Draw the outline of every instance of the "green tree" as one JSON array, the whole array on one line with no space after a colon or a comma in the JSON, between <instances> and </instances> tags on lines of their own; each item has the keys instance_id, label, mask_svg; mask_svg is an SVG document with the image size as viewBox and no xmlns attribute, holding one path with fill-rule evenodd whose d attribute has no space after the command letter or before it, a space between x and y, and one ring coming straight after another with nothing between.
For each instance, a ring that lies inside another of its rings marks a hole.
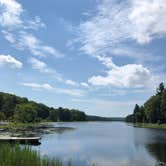
<instances>
[{"instance_id":1,"label":"green tree","mask_svg":"<svg viewBox=\"0 0 166 166\"><path fill-rule=\"evenodd\" d=\"M49 116L49 110L50 108L46 106L45 105L40 103L41 104L38 104L34 103L35 108L36 106L37 116L42 119L47 119Z\"/></svg>"},{"instance_id":2,"label":"green tree","mask_svg":"<svg viewBox=\"0 0 166 166\"><path fill-rule=\"evenodd\" d=\"M2 112L0 112L0 121L2 121L6 119L5 114Z\"/></svg>"},{"instance_id":3,"label":"green tree","mask_svg":"<svg viewBox=\"0 0 166 166\"><path fill-rule=\"evenodd\" d=\"M134 122L137 123L135 122L140 122L140 118L141 114L140 112L140 108L138 104L136 104L133 112L134 116Z\"/></svg>"},{"instance_id":4,"label":"green tree","mask_svg":"<svg viewBox=\"0 0 166 166\"><path fill-rule=\"evenodd\" d=\"M153 96L144 104L146 117L148 122L151 123L157 123L161 118L161 113L160 106L161 100L160 100L161 98L159 94L155 96Z\"/></svg>"},{"instance_id":5,"label":"green tree","mask_svg":"<svg viewBox=\"0 0 166 166\"><path fill-rule=\"evenodd\" d=\"M143 123L147 122L147 119L145 114L145 110L144 106L141 106L140 109L141 118L140 116L140 122L144 122Z\"/></svg>"},{"instance_id":6,"label":"green tree","mask_svg":"<svg viewBox=\"0 0 166 166\"><path fill-rule=\"evenodd\" d=\"M1 111L3 103L3 97L0 93L0 111Z\"/></svg>"},{"instance_id":7,"label":"green tree","mask_svg":"<svg viewBox=\"0 0 166 166\"><path fill-rule=\"evenodd\" d=\"M157 89L157 94L151 97L145 102L144 106L140 107L136 104L135 109L134 107L133 118L133 122L140 122L157 123L166 123L166 90L164 84L165 83L160 83L158 88ZM131 115L125 118L128 120L131 120Z\"/></svg>"},{"instance_id":8,"label":"green tree","mask_svg":"<svg viewBox=\"0 0 166 166\"><path fill-rule=\"evenodd\" d=\"M86 119L86 114L83 112L73 109L71 110L72 112L72 120L75 121L85 121Z\"/></svg>"},{"instance_id":9,"label":"green tree","mask_svg":"<svg viewBox=\"0 0 166 166\"><path fill-rule=\"evenodd\" d=\"M26 122L40 121L44 119L46 120L59 121L73 121L71 120L77 121L86 120L86 116L85 113L82 112L77 110L72 110L60 107L61 108L56 109L48 107L46 105L39 103L33 102L35 101L30 101L26 98L19 97L11 94L0 92L0 112L2 112L5 116L6 120L11 120L23 122L28 123Z\"/></svg>"},{"instance_id":10,"label":"green tree","mask_svg":"<svg viewBox=\"0 0 166 166\"><path fill-rule=\"evenodd\" d=\"M59 121L58 112L53 108L51 108L49 112L49 118L50 120L55 122Z\"/></svg>"},{"instance_id":11,"label":"green tree","mask_svg":"<svg viewBox=\"0 0 166 166\"><path fill-rule=\"evenodd\" d=\"M15 121L24 123L28 123L35 122L35 121L37 117L37 113L33 104L19 104L21 105L17 105L15 109L14 118Z\"/></svg>"},{"instance_id":12,"label":"green tree","mask_svg":"<svg viewBox=\"0 0 166 166\"><path fill-rule=\"evenodd\" d=\"M166 90L165 90L162 95L161 100L161 107L160 105L161 111L161 121L162 123L166 123Z\"/></svg>"},{"instance_id":13,"label":"green tree","mask_svg":"<svg viewBox=\"0 0 166 166\"><path fill-rule=\"evenodd\" d=\"M164 92L165 88L164 83L160 83L158 88L157 89L157 94L162 94Z\"/></svg>"},{"instance_id":14,"label":"green tree","mask_svg":"<svg viewBox=\"0 0 166 166\"><path fill-rule=\"evenodd\" d=\"M130 116L129 114L126 118L126 122L134 122L134 115L132 113Z\"/></svg>"},{"instance_id":15,"label":"green tree","mask_svg":"<svg viewBox=\"0 0 166 166\"><path fill-rule=\"evenodd\" d=\"M10 95L8 94L4 96L3 100L3 104L1 110L5 115L8 119L13 116L15 107L16 105L16 96Z\"/></svg>"}]
</instances>

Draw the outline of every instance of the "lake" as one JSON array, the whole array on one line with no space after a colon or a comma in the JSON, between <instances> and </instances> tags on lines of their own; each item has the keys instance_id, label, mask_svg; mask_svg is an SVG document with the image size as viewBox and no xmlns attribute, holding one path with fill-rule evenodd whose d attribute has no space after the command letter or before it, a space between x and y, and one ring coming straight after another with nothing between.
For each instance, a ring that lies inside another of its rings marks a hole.
<instances>
[{"instance_id":1,"label":"lake","mask_svg":"<svg viewBox=\"0 0 166 166\"><path fill-rule=\"evenodd\" d=\"M71 127L76 129L70 130L63 130L60 132L52 134L44 135L41 140L41 145L33 148L39 150L42 155L47 155L51 157L59 158L65 161L71 159L73 164L77 166L88 166L91 162L99 166L153 166L161 162L166 164L166 130L149 129L141 128L136 128L131 125L124 122L73 122L69 123L54 123L53 125L57 127Z\"/></svg>"}]
</instances>

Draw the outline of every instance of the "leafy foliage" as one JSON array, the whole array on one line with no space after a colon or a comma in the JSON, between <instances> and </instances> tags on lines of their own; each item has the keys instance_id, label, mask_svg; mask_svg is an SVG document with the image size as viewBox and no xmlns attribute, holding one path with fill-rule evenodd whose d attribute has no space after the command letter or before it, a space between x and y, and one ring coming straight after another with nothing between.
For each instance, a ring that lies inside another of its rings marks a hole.
<instances>
[{"instance_id":1,"label":"leafy foliage","mask_svg":"<svg viewBox=\"0 0 166 166\"><path fill-rule=\"evenodd\" d=\"M138 123L136 122L157 123L166 123L166 89L164 85L164 83L160 83L159 87L157 89L157 94L151 97L145 102L143 106L140 107L136 104L132 115L128 115L126 118L126 121L131 122Z\"/></svg>"},{"instance_id":2,"label":"leafy foliage","mask_svg":"<svg viewBox=\"0 0 166 166\"><path fill-rule=\"evenodd\" d=\"M85 113L78 110L72 109L63 108L61 107L56 109L51 107L51 108L43 104L34 102L35 101L30 101L26 98L22 98L11 94L5 93L0 92L0 120L8 120L16 122L29 123L38 122L43 120L58 121L85 121L86 119L86 115Z\"/></svg>"}]
</instances>

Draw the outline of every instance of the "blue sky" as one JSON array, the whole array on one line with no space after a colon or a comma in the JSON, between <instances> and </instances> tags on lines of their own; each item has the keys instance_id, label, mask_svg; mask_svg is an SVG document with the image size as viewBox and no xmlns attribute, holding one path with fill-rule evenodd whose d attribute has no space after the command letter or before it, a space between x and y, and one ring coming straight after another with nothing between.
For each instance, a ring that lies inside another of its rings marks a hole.
<instances>
[{"instance_id":1,"label":"blue sky","mask_svg":"<svg viewBox=\"0 0 166 166\"><path fill-rule=\"evenodd\" d=\"M64 0L49 0L45 1L41 0L16 0L0 0L0 91L12 93L21 96L27 97L38 102L43 102L49 106L60 107L77 108L89 114L105 116L125 116L132 112L133 108L136 103L141 104L151 95L155 93L155 89L160 82L164 82L166 77L166 67L165 63L166 59L165 53L166 33L166 5L165 0L80 0L72 0L68 1Z\"/></svg>"}]
</instances>

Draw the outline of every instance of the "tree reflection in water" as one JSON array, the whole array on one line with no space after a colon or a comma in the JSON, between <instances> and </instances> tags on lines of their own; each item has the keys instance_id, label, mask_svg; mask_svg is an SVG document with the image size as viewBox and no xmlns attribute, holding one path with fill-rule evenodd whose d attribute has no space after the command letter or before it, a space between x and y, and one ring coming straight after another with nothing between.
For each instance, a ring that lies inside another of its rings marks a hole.
<instances>
[{"instance_id":1,"label":"tree reflection in water","mask_svg":"<svg viewBox=\"0 0 166 166\"><path fill-rule=\"evenodd\" d=\"M165 163L166 166L166 156L165 152L166 148L166 144L164 143L155 143L153 144L147 144L146 147L148 151L156 160L160 162Z\"/></svg>"}]
</instances>

